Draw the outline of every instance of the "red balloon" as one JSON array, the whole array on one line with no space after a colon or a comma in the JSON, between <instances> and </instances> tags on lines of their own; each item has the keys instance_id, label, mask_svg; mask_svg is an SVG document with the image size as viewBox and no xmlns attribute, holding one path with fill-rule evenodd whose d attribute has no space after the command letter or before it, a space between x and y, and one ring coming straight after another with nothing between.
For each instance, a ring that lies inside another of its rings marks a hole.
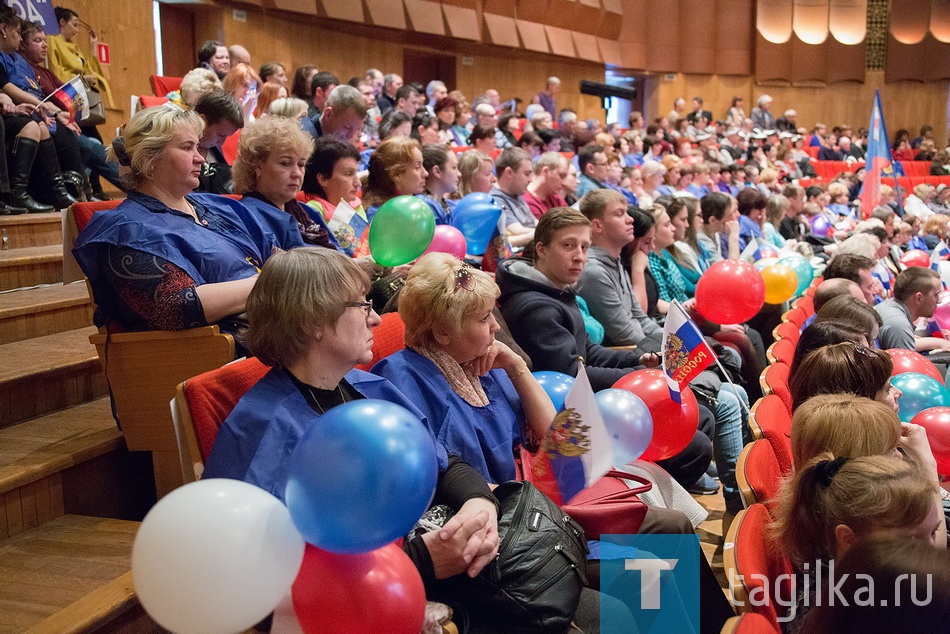
<instances>
[{"instance_id":1,"label":"red balloon","mask_svg":"<svg viewBox=\"0 0 950 634\"><path fill-rule=\"evenodd\" d=\"M681 393L682 404L678 404L671 398L665 374L659 369L645 369L630 373L616 382L612 387L629 391L644 401L653 419L653 434L648 448L639 458L653 462L671 457L684 450L694 436L698 427L699 413L697 401L690 388L685 386Z\"/></svg>"},{"instance_id":2,"label":"red balloon","mask_svg":"<svg viewBox=\"0 0 950 634\"><path fill-rule=\"evenodd\" d=\"M931 258L925 251L917 249L911 249L902 256L900 260L901 263L908 267L913 267L915 266L929 268L931 263Z\"/></svg>"},{"instance_id":3,"label":"red balloon","mask_svg":"<svg viewBox=\"0 0 950 634\"><path fill-rule=\"evenodd\" d=\"M910 422L925 427L932 452L936 461L938 474L946 476L950 474L950 407L941 406L927 409L922 411L913 417Z\"/></svg>"},{"instance_id":4,"label":"red balloon","mask_svg":"<svg viewBox=\"0 0 950 634\"><path fill-rule=\"evenodd\" d=\"M904 349L889 349L885 351L891 358L893 363L892 376L896 376L908 372L914 372L926 375L937 380L944 385L945 380L936 367L930 360L915 351Z\"/></svg>"},{"instance_id":5,"label":"red balloon","mask_svg":"<svg viewBox=\"0 0 950 634\"><path fill-rule=\"evenodd\" d=\"M418 634L423 626L426 600L424 587L420 575L410 559L397 545L391 544L371 552L353 555L341 555L328 552L307 544L300 571L292 587L292 599L295 612L302 629L306 634L317 633L325 634L361 632L386 632L396 634Z\"/></svg>"},{"instance_id":6,"label":"red balloon","mask_svg":"<svg viewBox=\"0 0 950 634\"><path fill-rule=\"evenodd\" d=\"M744 322L755 316L764 305L766 288L762 275L752 264L737 260L723 260L711 266L699 279L695 292L696 308L703 317L717 324L735 324Z\"/></svg>"}]
</instances>

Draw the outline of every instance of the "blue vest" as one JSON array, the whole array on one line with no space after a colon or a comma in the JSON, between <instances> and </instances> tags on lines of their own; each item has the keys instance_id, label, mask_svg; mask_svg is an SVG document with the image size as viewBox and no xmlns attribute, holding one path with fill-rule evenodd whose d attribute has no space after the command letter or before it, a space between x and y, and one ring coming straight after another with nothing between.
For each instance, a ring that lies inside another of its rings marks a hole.
<instances>
[{"instance_id":1,"label":"blue vest","mask_svg":"<svg viewBox=\"0 0 950 634\"><path fill-rule=\"evenodd\" d=\"M227 478L241 480L262 488L283 501L290 463L290 456L306 430L313 424L318 424L321 415L310 406L287 371L275 367L244 395L221 426L204 470L203 478ZM389 382L382 378L359 370L351 370L344 378L354 389L366 398L381 399L401 405L426 422L422 413ZM437 458L440 472L447 468L448 458L444 448L436 442Z\"/></svg>"},{"instance_id":2,"label":"blue vest","mask_svg":"<svg viewBox=\"0 0 950 634\"><path fill-rule=\"evenodd\" d=\"M113 292L106 277L100 272L100 252L111 245L132 248L164 259L184 270L198 285L243 279L255 275L274 249L283 247L269 226L246 206L232 199L212 194L192 194L186 197L201 218L208 221L208 227L195 223L191 216L170 209L154 198L133 190L125 201L114 209L96 213L76 240L72 252L90 282L97 306L96 325L103 325L111 319L108 309Z\"/></svg>"},{"instance_id":3,"label":"blue vest","mask_svg":"<svg viewBox=\"0 0 950 634\"><path fill-rule=\"evenodd\" d=\"M403 394L423 411L437 439L447 451L460 457L483 475L489 482L500 483L516 478L513 448L523 442L524 417L519 398L510 380L502 370L493 370L480 379L490 403L483 407L472 406L458 395L432 361L410 349L404 349L379 361L372 369L373 373L389 379Z\"/></svg>"}]
</instances>

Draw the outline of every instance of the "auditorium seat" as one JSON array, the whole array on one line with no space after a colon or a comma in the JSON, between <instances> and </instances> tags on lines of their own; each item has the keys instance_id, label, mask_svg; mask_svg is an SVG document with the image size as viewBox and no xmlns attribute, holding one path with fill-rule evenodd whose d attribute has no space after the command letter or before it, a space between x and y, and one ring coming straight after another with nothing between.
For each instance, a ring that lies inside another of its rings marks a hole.
<instances>
[{"instance_id":1,"label":"auditorium seat","mask_svg":"<svg viewBox=\"0 0 950 634\"><path fill-rule=\"evenodd\" d=\"M178 434L179 454L185 483L200 479L204 463L208 459L218 431L241 397L271 369L256 358L252 357L233 362L221 367L188 379L177 386L173 406L173 416Z\"/></svg>"},{"instance_id":2,"label":"auditorium seat","mask_svg":"<svg viewBox=\"0 0 950 634\"><path fill-rule=\"evenodd\" d=\"M729 618L721 630L720 634L780 634L781 630L766 617L757 613L745 613L738 616Z\"/></svg>"},{"instance_id":3,"label":"auditorium seat","mask_svg":"<svg viewBox=\"0 0 950 634\"><path fill-rule=\"evenodd\" d=\"M400 350L405 347L405 327L397 311L381 315L381 323L373 331L373 342L372 349L373 357L370 362L355 366L359 369L367 371L378 361Z\"/></svg>"},{"instance_id":4,"label":"auditorium seat","mask_svg":"<svg viewBox=\"0 0 950 634\"><path fill-rule=\"evenodd\" d=\"M789 371L789 367L786 363L776 362L767 367L763 372L760 378L760 382L764 393L769 394L769 393L776 394L783 402L786 406L787 411L791 414L792 408L792 400L788 385Z\"/></svg>"},{"instance_id":5,"label":"auditorium seat","mask_svg":"<svg viewBox=\"0 0 950 634\"><path fill-rule=\"evenodd\" d=\"M778 458L771 443L765 437L754 441L744 447L737 462L736 477L739 490L744 506L748 508L755 503L761 503L770 508L774 504L783 481L784 475Z\"/></svg>"},{"instance_id":6,"label":"auditorium seat","mask_svg":"<svg viewBox=\"0 0 950 634\"><path fill-rule=\"evenodd\" d=\"M169 93L180 89L183 78L170 76L150 75L150 82L153 92L156 97L164 97Z\"/></svg>"},{"instance_id":7,"label":"auditorium seat","mask_svg":"<svg viewBox=\"0 0 950 634\"><path fill-rule=\"evenodd\" d=\"M778 618L785 615L785 609L777 603L775 599L794 597L794 573L791 563L778 549L776 544L768 538L768 527L772 520L771 514L763 504L754 504L738 514L732 524L725 539L723 555L725 571L731 587L735 608L741 613L752 612L760 614L778 629ZM752 605L750 597L754 599L756 605Z\"/></svg>"}]
</instances>

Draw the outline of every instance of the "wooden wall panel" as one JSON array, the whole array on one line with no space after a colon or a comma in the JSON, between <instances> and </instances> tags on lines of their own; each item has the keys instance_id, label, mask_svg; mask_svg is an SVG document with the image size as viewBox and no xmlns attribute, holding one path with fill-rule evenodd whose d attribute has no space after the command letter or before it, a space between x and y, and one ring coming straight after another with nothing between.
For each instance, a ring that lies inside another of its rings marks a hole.
<instances>
[{"instance_id":1,"label":"wooden wall panel","mask_svg":"<svg viewBox=\"0 0 950 634\"><path fill-rule=\"evenodd\" d=\"M717 38L716 29L710 27L716 23L717 7L717 0L681 0L680 5L683 17L680 22L678 46L680 55L680 64L679 71L685 73L714 73L716 69L716 58Z\"/></svg>"},{"instance_id":2,"label":"wooden wall panel","mask_svg":"<svg viewBox=\"0 0 950 634\"><path fill-rule=\"evenodd\" d=\"M680 5L679 0L648 0L642 19L649 25L647 33L647 68L652 71L659 72L677 72L681 66L679 37L680 33ZM655 29L654 25L662 25Z\"/></svg>"},{"instance_id":3,"label":"wooden wall panel","mask_svg":"<svg viewBox=\"0 0 950 634\"><path fill-rule=\"evenodd\" d=\"M481 31L476 12L473 8L459 6L443 1L443 13L447 23L450 35L457 39L481 41Z\"/></svg>"},{"instance_id":4,"label":"wooden wall panel","mask_svg":"<svg viewBox=\"0 0 950 634\"><path fill-rule=\"evenodd\" d=\"M715 55L715 73L722 75L752 75L753 45L753 0L717 0L718 9L715 24L716 32Z\"/></svg>"},{"instance_id":5,"label":"wooden wall panel","mask_svg":"<svg viewBox=\"0 0 950 634\"><path fill-rule=\"evenodd\" d=\"M129 0L122 2L103 2L95 0L71 0L67 5L96 30L100 42L110 44L112 64L103 68L110 81L115 105L107 108L105 124L99 127L104 139L111 142L116 128L124 123L129 118L130 100L131 95L152 95L148 77L156 72L156 63L152 17L152 4L150 0ZM78 39L81 48L89 53L89 42L85 32L81 30Z\"/></svg>"},{"instance_id":6,"label":"wooden wall panel","mask_svg":"<svg viewBox=\"0 0 950 634\"><path fill-rule=\"evenodd\" d=\"M647 37L649 24L643 18L646 7L647 0L623 0L622 11L623 15L619 37L622 66L626 68L637 69L647 69Z\"/></svg>"},{"instance_id":7,"label":"wooden wall panel","mask_svg":"<svg viewBox=\"0 0 950 634\"><path fill-rule=\"evenodd\" d=\"M793 38L785 43L777 44L765 40L760 34L756 34L755 59L755 79L760 82L787 82L792 74L793 61L792 44Z\"/></svg>"},{"instance_id":8,"label":"wooden wall panel","mask_svg":"<svg viewBox=\"0 0 950 634\"><path fill-rule=\"evenodd\" d=\"M797 84L810 82L815 83L824 83L826 79L826 57L827 41L816 45L808 44L794 36L791 40L792 60L791 74L787 76L792 82Z\"/></svg>"},{"instance_id":9,"label":"wooden wall panel","mask_svg":"<svg viewBox=\"0 0 950 634\"><path fill-rule=\"evenodd\" d=\"M530 22L526 20L516 19L516 25L522 42L525 48L529 50L545 53L551 53L544 25L537 22Z\"/></svg>"},{"instance_id":10,"label":"wooden wall panel","mask_svg":"<svg viewBox=\"0 0 950 634\"><path fill-rule=\"evenodd\" d=\"M264 0L264 4L265 8L302 14L303 15L318 15L316 0Z\"/></svg>"},{"instance_id":11,"label":"wooden wall panel","mask_svg":"<svg viewBox=\"0 0 950 634\"><path fill-rule=\"evenodd\" d=\"M597 39L595 36L574 31L572 35L578 58L594 62L603 62L597 43Z\"/></svg>"},{"instance_id":12,"label":"wooden wall panel","mask_svg":"<svg viewBox=\"0 0 950 634\"><path fill-rule=\"evenodd\" d=\"M825 86L800 86L756 85L750 77L691 75L678 74L674 81L659 80L657 105L646 110L649 118L668 113L674 100L679 97L688 99L698 95L703 97L706 107L718 118L727 110L733 96L742 96L745 100L748 114L759 95L768 94L774 98L773 110L779 117L787 108L794 108L798 113L799 125L811 128L816 121L832 125L847 123L856 129L868 126L875 87L880 88L888 129L892 131L902 128L916 130L925 122L934 126L939 141L946 141L941 136L947 128L948 87L946 83L901 82L884 84L884 71L870 71L863 83L841 83Z\"/></svg>"},{"instance_id":13,"label":"wooden wall panel","mask_svg":"<svg viewBox=\"0 0 950 634\"><path fill-rule=\"evenodd\" d=\"M526 20L539 23L544 23L548 9L548 0L516 0L515 4L516 10L516 16L521 20Z\"/></svg>"},{"instance_id":14,"label":"wooden wall panel","mask_svg":"<svg viewBox=\"0 0 950 634\"><path fill-rule=\"evenodd\" d=\"M409 26L411 30L426 33L438 35L447 35L442 13L441 5L438 1L426 0L403 0L409 17Z\"/></svg>"},{"instance_id":15,"label":"wooden wall panel","mask_svg":"<svg viewBox=\"0 0 950 634\"><path fill-rule=\"evenodd\" d=\"M865 77L866 41L853 45L843 44L830 37L826 45L826 82L831 83L846 81L864 82Z\"/></svg>"},{"instance_id":16,"label":"wooden wall panel","mask_svg":"<svg viewBox=\"0 0 950 634\"><path fill-rule=\"evenodd\" d=\"M597 117L603 119L605 113L600 107L600 100L596 97L581 95L579 91L579 82L583 79L604 82L603 66L597 64L552 57L546 59L535 56L521 59L476 55L472 66L458 66L458 86L470 99L491 87L499 90L502 102L517 96L523 100L522 107L526 107L536 93L543 89L546 78L553 75L561 78L562 86L557 103L558 108L570 108L575 110L581 118Z\"/></svg>"},{"instance_id":17,"label":"wooden wall panel","mask_svg":"<svg viewBox=\"0 0 950 634\"><path fill-rule=\"evenodd\" d=\"M366 19L364 9L362 2L353 2L349 0L317 0L318 13L321 17L363 23Z\"/></svg>"}]
</instances>

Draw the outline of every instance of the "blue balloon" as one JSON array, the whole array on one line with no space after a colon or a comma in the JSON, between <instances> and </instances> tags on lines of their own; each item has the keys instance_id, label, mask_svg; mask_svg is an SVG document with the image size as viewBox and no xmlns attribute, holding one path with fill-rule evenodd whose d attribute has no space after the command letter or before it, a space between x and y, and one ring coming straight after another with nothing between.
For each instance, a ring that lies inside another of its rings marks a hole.
<instances>
[{"instance_id":1,"label":"blue balloon","mask_svg":"<svg viewBox=\"0 0 950 634\"><path fill-rule=\"evenodd\" d=\"M611 388L598 392L594 397L612 442L613 465L624 465L640 457L648 447L653 435L653 420L648 408L640 398L626 390Z\"/></svg>"},{"instance_id":2,"label":"blue balloon","mask_svg":"<svg viewBox=\"0 0 950 634\"><path fill-rule=\"evenodd\" d=\"M926 409L942 406L950 406L950 392L938 381L929 376L914 372L908 372L894 376L891 380L891 384L903 393L898 400L899 412L899 417L902 422L908 422L916 415Z\"/></svg>"},{"instance_id":3,"label":"blue balloon","mask_svg":"<svg viewBox=\"0 0 950 634\"><path fill-rule=\"evenodd\" d=\"M435 491L438 469L434 440L426 427L418 417L403 407L381 400L367 399L346 403L333 408L307 429L290 458L289 475L285 491L285 500L295 525L307 542L325 550L342 554L362 553L380 548L405 535L429 506Z\"/></svg>"},{"instance_id":4,"label":"blue balloon","mask_svg":"<svg viewBox=\"0 0 950 634\"><path fill-rule=\"evenodd\" d=\"M451 224L465 236L467 253L474 255L480 255L484 254L498 225L502 212L501 208L496 204L489 194L478 192L463 197L458 203L452 213Z\"/></svg>"},{"instance_id":5,"label":"blue balloon","mask_svg":"<svg viewBox=\"0 0 950 634\"><path fill-rule=\"evenodd\" d=\"M560 411L564 409L564 401L566 396L574 382L574 377L563 373L551 371L540 371L531 373L536 379L551 399L556 410Z\"/></svg>"}]
</instances>

